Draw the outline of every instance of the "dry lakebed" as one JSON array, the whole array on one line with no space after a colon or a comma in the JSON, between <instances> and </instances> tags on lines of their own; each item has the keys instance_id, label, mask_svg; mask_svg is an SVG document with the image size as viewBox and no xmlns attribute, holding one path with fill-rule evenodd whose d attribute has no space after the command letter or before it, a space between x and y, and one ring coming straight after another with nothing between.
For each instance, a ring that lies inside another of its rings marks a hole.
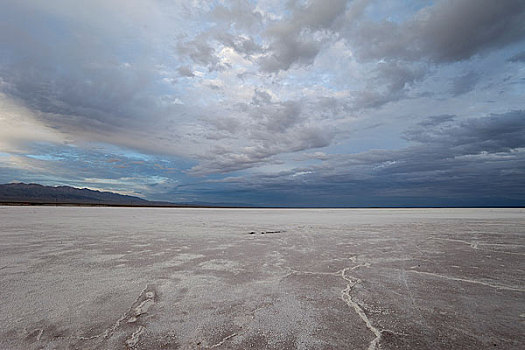
<instances>
[{"instance_id":1,"label":"dry lakebed","mask_svg":"<svg viewBox=\"0 0 525 350\"><path fill-rule=\"evenodd\" d=\"M0 349L499 349L525 349L525 209L222 209L66 207L4 207L0 208Z\"/></svg>"}]
</instances>

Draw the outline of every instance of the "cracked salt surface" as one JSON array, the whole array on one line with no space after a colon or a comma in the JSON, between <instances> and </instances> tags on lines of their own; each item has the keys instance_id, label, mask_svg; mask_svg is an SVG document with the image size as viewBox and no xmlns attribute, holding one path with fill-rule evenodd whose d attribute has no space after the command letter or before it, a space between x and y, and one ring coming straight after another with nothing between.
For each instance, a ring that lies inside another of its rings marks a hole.
<instances>
[{"instance_id":1,"label":"cracked salt surface","mask_svg":"<svg viewBox=\"0 0 525 350\"><path fill-rule=\"evenodd\" d=\"M525 348L525 337L522 330L525 317L525 209L463 209L323 210L74 208L58 207L0 207L0 220L8 229L0 229L0 282L4 303L0 303L0 349L161 349L397 349L402 348L435 349Z\"/></svg>"}]
</instances>

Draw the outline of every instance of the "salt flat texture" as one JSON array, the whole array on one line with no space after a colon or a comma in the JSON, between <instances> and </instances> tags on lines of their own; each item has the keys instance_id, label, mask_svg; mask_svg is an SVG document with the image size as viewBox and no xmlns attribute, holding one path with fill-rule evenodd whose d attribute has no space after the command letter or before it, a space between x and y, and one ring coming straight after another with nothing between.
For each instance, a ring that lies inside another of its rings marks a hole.
<instances>
[{"instance_id":1,"label":"salt flat texture","mask_svg":"<svg viewBox=\"0 0 525 350\"><path fill-rule=\"evenodd\" d=\"M199 209L32 207L0 207L0 349L408 349L521 349L525 347L525 209L300 209Z\"/></svg>"}]
</instances>

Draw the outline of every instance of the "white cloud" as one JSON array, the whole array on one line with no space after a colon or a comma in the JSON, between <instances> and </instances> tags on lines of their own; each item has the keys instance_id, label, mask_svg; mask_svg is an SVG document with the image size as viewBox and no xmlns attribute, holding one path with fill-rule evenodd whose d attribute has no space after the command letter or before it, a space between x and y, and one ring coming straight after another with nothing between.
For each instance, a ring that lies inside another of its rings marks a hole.
<instances>
[{"instance_id":1,"label":"white cloud","mask_svg":"<svg viewBox=\"0 0 525 350\"><path fill-rule=\"evenodd\" d=\"M41 121L36 113L30 109L20 104L5 94L0 93L0 152L20 153L26 151L29 143L39 142L62 143L67 141L67 137L55 129L46 125Z\"/></svg>"}]
</instances>

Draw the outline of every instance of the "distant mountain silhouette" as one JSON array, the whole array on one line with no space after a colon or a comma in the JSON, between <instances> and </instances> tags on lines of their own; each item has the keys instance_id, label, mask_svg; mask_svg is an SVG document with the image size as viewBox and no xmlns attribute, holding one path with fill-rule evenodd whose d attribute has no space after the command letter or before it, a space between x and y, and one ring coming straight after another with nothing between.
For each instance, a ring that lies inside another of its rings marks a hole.
<instances>
[{"instance_id":1,"label":"distant mountain silhouette","mask_svg":"<svg viewBox=\"0 0 525 350\"><path fill-rule=\"evenodd\" d=\"M44 186L39 184L11 183L9 184L0 184L0 203L42 204L77 204L100 205L121 205L144 206L175 206L175 204L166 202L152 202L135 196L123 195L111 192L102 192L85 188L81 189L67 186L59 186L55 187L49 186Z\"/></svg>"}]
</instances>

